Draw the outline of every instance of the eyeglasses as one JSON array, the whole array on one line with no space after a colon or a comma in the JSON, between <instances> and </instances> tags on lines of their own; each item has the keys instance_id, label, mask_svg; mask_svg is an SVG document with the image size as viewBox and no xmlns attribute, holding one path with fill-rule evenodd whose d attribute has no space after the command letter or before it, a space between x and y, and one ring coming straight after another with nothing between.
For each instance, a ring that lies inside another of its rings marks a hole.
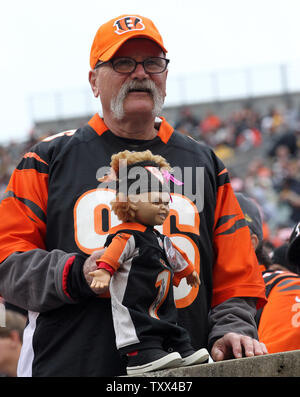
<instances>
[{"instance_id":1,"label":"eyeglasses","mask_svg":"<svg viewBox=\"0 0 300 397\"><path fill-rule=\"evenodd\" d=\"M95 69L99 68L101 66L106 64L111 63L113 70L119 73L128 74L132 73L135 71L138 64L141 64L147 74L157 74L161 73L165 71L170 61L168 59L160 57L150 57L141 62L137 62L135 59L127 57L122 57L120 58L115 58L110 60L106 62L102 62L100 61L96 64Z\"/></svg>"}]
</instances>

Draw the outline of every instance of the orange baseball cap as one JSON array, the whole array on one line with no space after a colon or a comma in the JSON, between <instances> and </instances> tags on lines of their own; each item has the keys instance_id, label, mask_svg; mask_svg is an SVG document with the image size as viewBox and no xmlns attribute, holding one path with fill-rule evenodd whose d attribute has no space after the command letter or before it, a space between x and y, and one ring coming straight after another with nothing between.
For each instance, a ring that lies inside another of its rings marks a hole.
<instances>
[{"instance_id":1,"label":"orange baseball cap","mask_svg":"<svg viewBox=\"0 0 300 397\"><path fill-rule=\"evenodd\" d=\"M91 48L90 59L90 65L92 69L95 67L96 63L100 60L104 62L110 60L117 51L127 40L138 37L143 38L147 38L157 43L166 54L167 51L164 46L162 38L154 23L148 18L137 15L121 15L100 26L96 34Z\"/></svg>"}]
</instances>

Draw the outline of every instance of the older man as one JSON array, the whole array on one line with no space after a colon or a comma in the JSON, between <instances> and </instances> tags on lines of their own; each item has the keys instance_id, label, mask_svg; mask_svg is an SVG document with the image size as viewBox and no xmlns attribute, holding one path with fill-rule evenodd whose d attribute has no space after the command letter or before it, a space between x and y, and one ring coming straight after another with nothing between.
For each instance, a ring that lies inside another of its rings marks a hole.
<instances>
[{"instance_id":1,"label":"older man","mask_svg":"<svg viewBox=\"0 0 300 397\"><path fill-rule=\"evenodd\" d=\"M164 118L159 118L166 93L167 66L166 51L161 37L153 22L142 16L122 15L102 25L97 32L91 50L89 79L94 95L101 98L103 118L97 114L82 128L47 138L26 154L13 174L0 208L1 219L0 232L0 293L8 301L29 310L29 322L24 334L24 340L19 366L19 376L103 376L125 374L126 358L120 358L116 350L109 298L98 295L90 286L89 271L96 269L108 231L120 222L111 211L110 202L114 195L114 185L99 185L98 179L107 171L112 154L125 149L139 151L149 149L155 154L162 154L177 172L171 178L175 183L179 174L181 184L171 186L172 198L169 217L164 223L162 231L173 239L180 248L184 250L200 275L201 285L196 289L182 283L174 290L181 325L189 331L194 348L209 346L214 360L263 354L267 351L257 340L257 331L254 320L255 310L265 302L264 283L256 265L256 260L249 236L245 231L243 215L233 193L225 167L210 149L175 131ZM157 284L159 300L161 284ZM164 346L169 352L171 346Z\"/></svg>"}]
</instances>

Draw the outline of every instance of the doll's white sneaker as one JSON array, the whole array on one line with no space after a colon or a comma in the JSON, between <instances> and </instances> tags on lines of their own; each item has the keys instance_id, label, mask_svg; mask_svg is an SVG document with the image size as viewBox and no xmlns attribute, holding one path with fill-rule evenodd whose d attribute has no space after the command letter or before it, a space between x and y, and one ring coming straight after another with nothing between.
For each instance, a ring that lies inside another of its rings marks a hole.
<instances>
[{"instance_id":1,"label":"doll's white sneaker","mask_svg":"<svg viewBox=\"0 0 300 397\"><path fill-rule=\"evenodd\" d=\"M178 352L168 353L161 349L144 349L128 354L127 353L128 360L128 364L126 369L128 375L136 375L161 369L169 368L174 367L178 367L182 365L182 360L181 356Z\"/></svg>"},{"instance_id":2,"label":"doll's white sneaker","mask_svg":"<svg viewBox=\"0 0 300 397\"><path fill-rule=\"evenodd\" d=\"M207 350L204 348L202 348L196 351L194 349L181 353L182 361L180 365L181 366L187 366L199 364L206 362L209 358L209 354Z\"/></svg>"}]
</instances>

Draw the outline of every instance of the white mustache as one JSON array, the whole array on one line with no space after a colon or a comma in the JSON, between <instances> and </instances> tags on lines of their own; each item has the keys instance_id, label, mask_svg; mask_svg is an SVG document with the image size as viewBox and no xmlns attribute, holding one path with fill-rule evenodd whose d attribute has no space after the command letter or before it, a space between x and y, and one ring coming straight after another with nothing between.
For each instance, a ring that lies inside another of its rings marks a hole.
<instances>
[{"instance_id":1,"label":"white mustache","mask_svg":"<svg viewBox=\"0 0 300 397\"><path fill-rule=\"evenodd\" d=\"M146 80L140 81L136 80L132 80L124 84L121 90L124 89L124 94L126 95L131 91L135 90L148 91L152 94L152 96L158 91L156 86L154 82L150 80Z\"/></svg>"},{"instance_id":2,"label":"white mustache","mask_svg":"<svg viewBox=\"0 0 300 397\"><path fill-rule=\"evenodd\" d=\"M126 97L129 92L137 90L149 92L153 98L154 106L153 112L154 116L159 116L160 111L161 112L164 101L164 96L160 90L156 87L155 83L151 80L132 80L124 83L116 97L112 98L111 103L111 110L117 120L121 120L124 116L124 111L123 104Z\"/></svg>"}]
</instances>

